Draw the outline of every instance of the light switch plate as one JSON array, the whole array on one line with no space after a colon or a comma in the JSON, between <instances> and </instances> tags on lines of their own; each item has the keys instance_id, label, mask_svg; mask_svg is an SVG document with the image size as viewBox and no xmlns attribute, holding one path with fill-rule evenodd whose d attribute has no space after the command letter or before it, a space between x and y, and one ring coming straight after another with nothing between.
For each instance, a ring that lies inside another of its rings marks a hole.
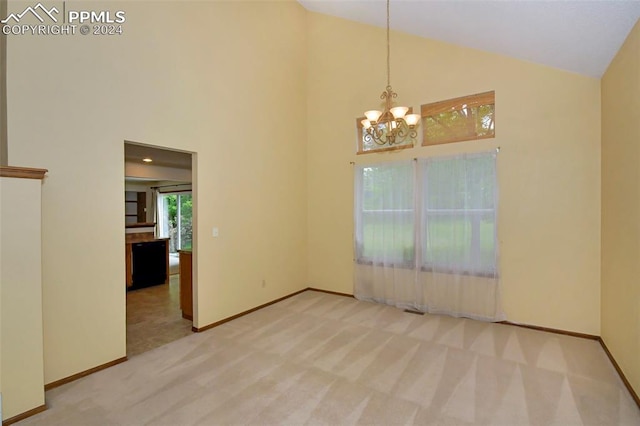
<instances>
[{"instance_id":1,"label":"light switch plate","mask_svg":"<svg viewBox=\"0 0 640 426\"><path fill-rule=\"evenodd\" d=\"M218 237L219 235L219 231L217 227L214 227L212 231L213 238L214 237Z\"/></svg>"}]
</instances>

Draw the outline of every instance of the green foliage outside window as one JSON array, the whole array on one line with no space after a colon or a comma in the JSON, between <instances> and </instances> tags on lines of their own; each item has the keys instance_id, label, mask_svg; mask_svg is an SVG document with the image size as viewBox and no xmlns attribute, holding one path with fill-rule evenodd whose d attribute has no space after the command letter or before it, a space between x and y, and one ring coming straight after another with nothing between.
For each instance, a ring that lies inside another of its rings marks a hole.
<instances>
[{"instance_id":1,"label":"green foliage outside window","mask_svg":"<svg viewBox=\"0 0 640 426\"><path fill-rule=\"evenodd\" d=\"M426 143L440 143L467 140L482 139L494 136L495 131L494 126L494 105L483 105L475 107L468 107L458 110L444 112L430 116L425 117L425 129L424 134Z\"/></svg>"},{"instance_id":2,"label":"green foliage outside window","mask_svg":"<svg viewBox=\"0 0 640 426\"><path fill-rule=\"evenodd\" d=\"M374 262L381 260L411 267L417 262L424 268L436 267L444 271L451 262L470 266L477 273L492 271L495 266L496 245L495 234L495 176L486 172L493 169L493 157L480 156L463 160L442 158L420 168L420 217L416 218L414 188L414 170L411 164L404 164L363 167L362 172L362 188L361 209L359 213L360 235L357 251L359 261ZM417 246L422 247L420 259L415 259ZM420 232L416 238L415 230L417 219Z\"/></svg>"},{"instance_id":3,"label":"green foliage outside window","mask_svg":"<svg viewBox=\"0 0 640 426\"><path fill-rule=\"evenodd\" d=\"M192 216L193 202L191 194L172 194L165 197L168 216L170 247L170 251L174 252L180 249L192 249ZM179 232L180 236L180 243L178 247L177 236ZM178 212L180 215L180 220L178 220ZM178 209L178 203L180 203L180 209Z\"/></svg>"}]
</instances>

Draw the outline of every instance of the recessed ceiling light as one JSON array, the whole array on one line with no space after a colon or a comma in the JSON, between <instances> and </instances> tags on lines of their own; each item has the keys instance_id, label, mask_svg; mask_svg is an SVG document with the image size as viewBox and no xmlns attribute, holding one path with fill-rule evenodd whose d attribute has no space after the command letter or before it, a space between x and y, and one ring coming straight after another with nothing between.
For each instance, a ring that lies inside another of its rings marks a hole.
<instances>
[{"instance_id":1,"label":"recessed ceiling light","mask_svg":"<svg viewBox=\"0 0 640 426\"><path fill-rule=\"evenodd\" d=\"M143 158L142 161L146 163L151 163L153 160L152 159L147 157L148 158Z\"/></svg>"}]
</instances>

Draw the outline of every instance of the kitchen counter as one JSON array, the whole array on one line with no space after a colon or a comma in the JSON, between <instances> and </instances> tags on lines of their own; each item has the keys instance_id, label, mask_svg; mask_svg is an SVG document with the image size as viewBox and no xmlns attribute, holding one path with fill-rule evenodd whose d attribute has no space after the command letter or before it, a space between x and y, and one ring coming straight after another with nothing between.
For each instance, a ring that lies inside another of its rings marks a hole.
<instances>
[{"instance_id":1,"label":"kitchen counter","mask_svg":"<svg viewBox=\"0 0 640 426\"><path fill-rule=\"evenodd\" d=\"M127 234L126 239L126 243L128 244L141 242L160 241L167 241L170 239L168 238L156 238L152 236L146 236L138 234Z\"/></svg>"}]
</instances>

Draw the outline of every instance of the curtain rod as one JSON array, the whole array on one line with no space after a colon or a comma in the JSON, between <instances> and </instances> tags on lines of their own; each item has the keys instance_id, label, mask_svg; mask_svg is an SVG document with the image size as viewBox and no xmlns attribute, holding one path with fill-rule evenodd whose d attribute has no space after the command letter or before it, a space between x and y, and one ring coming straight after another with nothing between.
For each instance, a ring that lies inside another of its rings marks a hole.
<instances>
[{"instance_id":1,"label":"curtain rod","mask_svg":"<svg viewBox=\"0 0 640 426\"><path fill-rule=\"evenodd\" d=\"M149 187L152 189L157 189L169 187L187 186L191 186L193 184L189 183L187 184L177 184L171 185L155 186Z\"/></svg>"},{"instance_id":2,"label":"curtain rod","mask_svg":"<svg viewBox=\"0 0 640 426\"><path fill-rule=\"evenodd\" d=\"M501 147L499 146L494 149L496 153L499 153L501 151ZM350 161L349 164L351 165L355 165L356 163L357 162ZM412 158L413 161L417 161L419 158L417 157ZM480 151L476 153L489 152L491 151L491 150L489 151ZM466 153L469 154L477 154L475 153ZM428 158L426 157L420 157L423 158ZM452 154L455 155L457 154Z\"/></svg>"}]
</instances>

